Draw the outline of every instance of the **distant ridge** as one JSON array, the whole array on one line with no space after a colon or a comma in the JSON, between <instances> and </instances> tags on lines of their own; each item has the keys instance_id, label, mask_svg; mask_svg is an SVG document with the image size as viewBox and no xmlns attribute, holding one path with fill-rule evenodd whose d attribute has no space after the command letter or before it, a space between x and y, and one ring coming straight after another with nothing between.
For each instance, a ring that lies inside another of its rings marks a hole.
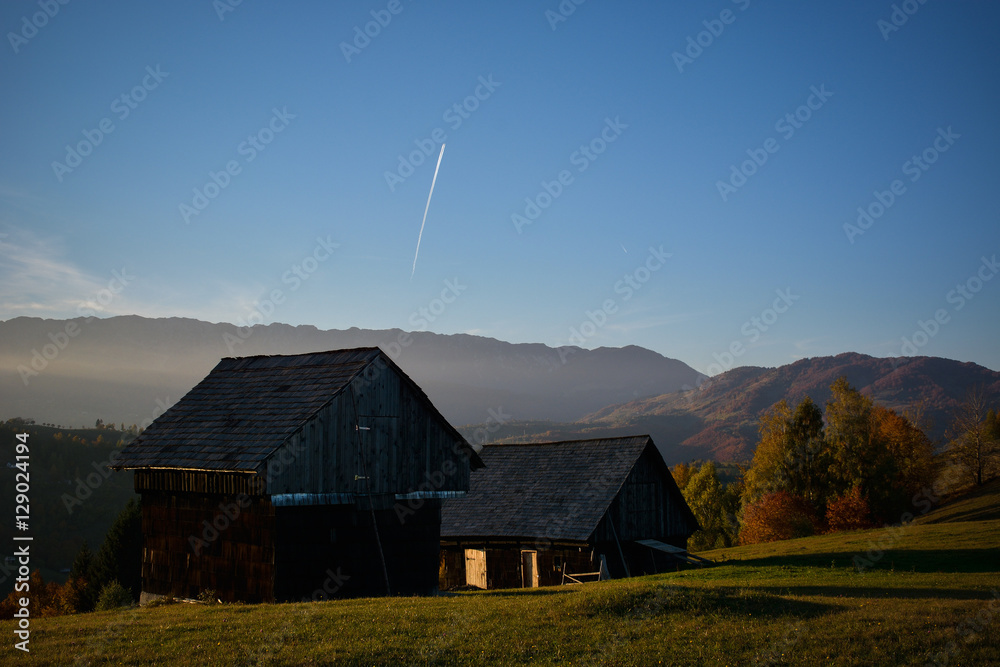
<instances>
[{"instance_id":1,"label":"distant ridge","mask_svg":"<svg viewBox=\"0 0 1000 667\"><path fill-rule=\"evenodd\" d=\"M312 326L266 325L240 331L235 325L180 318L148 319L136 315L92 320L48 320L20 317L0 324L0 418L19 416L62 425L92 426L96 419L139 424L150 421L202 379L223 357L310 352L379 345L428 395L444 416L471 438L507 441L544 441L651 434L669 464L697 458L737 461L752 458L759 416L782 397L795 404L807 395L822 406L829 397L829 385L841 375L879 402L899 410L913 410L922 404L931 437L942 439L952 413L972 385L983 385L1000 404L1000 374L976 364L932 357L877 358L855 353L805 359L778 368L738 367L709 379L684 363L637 346L594 349L554 348L541 344L514 344L475 335L385 330L320 330ZM51 335L67 344L25 386L17 367L31 368L33 351L56 351ZM80 329L67 343L58 334L73 324Z\"/></svg>"},{"instance_id":2,"label":"distant ridge","mask_svg":"<svg viewBox=\"0 0 1000 667\"><path fill-rule=\"evenodd\" d=\"M846 376L851 384L880 403L901 412L921 409L931 438L942 440L954 412L972 385L983 385L995 404L1000 404L1000 373L972 363L933 357L878 358L856 353L844 353L835 356L808 358L777 368L743 367L730 370L703 382L697 389L638 400L596 411L579 422L591 429L605 427L646 432L661 440L667 432L677 449L670 458L677 460L700 457L721 460L746 460L751 458L756 444L758 418L771 406L783 398L793 405L808 395L822 408L830 397L829 385L839 376Z\"/></svg>"},{"instance_id":3,"label":"distant ridge","mask_svg":"<svg viewBox=\"0 0 1000 667\"><path fill-rule=\"evenodd\" d=\"M292 354L379 345L423 389L446 418L456 425L482 423L499 411L513 419L573 421L609 405L670 392L698 383L704 376L683 363L639 347L558 350L542 344L513 344L482 336L357 329L322 331L313 326L259 325L244 331L229 323L215 324L184 318L149 319L134 315L101 319L49 320L21 317L0 323L0 406L3 416L22 416L65 425L93 425L96 419L139 424L151 418L160 403L174 403L201 379L224 357L263 354ZM31 369L33 356L38 370L25 385L17 368ZM68 343L61 335L69 325L78 328ZM58 353L50 335L67 343ZM52 356L51 360L34 356L32 350Z\"/></svg>"}]
</instances>

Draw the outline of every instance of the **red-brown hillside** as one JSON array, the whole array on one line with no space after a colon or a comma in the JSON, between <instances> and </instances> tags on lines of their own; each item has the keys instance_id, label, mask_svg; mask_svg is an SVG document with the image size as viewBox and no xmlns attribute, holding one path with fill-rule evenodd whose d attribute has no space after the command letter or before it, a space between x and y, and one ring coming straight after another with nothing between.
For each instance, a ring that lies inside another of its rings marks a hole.
<instances>
[{"instance_id":1,"label":"red-brown hillside","mask_svg":"<svg viewBox=\"0 0 1000 667\"><path fill-rule=\"evenodd\" d=\"M761 414L782 398L794 405L807 395L822 407L830 397L829 386L839 376L846 375L850 383L878 402L899 411L923 408L923 417L932 438L942 440L953 413L972 385L983 385L996 404L1000 404L1000 373L975 364L930 357L884 359L853 353L846 353L831 357L808 358L779 368L740 367L714 377L696 389L633 401L601 410L580 421L591 429L603 427L617 430L650 432L670 459L714 458L718 460L746 460L751 458L756 441L757 422Z\"/></svg>"}]
</instances>

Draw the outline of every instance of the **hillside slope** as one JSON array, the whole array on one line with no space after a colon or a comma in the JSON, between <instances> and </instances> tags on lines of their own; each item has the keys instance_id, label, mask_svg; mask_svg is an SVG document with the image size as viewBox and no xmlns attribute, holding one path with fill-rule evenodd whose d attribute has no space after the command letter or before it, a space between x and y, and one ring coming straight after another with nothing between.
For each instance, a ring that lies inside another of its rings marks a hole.
<instances>
[{"instance_id":1,"label":"hillside slope","mask_svg":"<svg viewBox=\"0 0 1000 667\"><path fill-rule=\"evenodd\" d=\"M689 454L686 458L714 458L718 460L746 460L751 457L756 443L758 418L777 401L785 399L793 406L808 395L822 407L830 397L829 387L836 378L845 375L850 383L879 403L900 411L922 412L922 421L933 439L942 440L953 413L972 386L982 385L994 404L1000 404L1000 373L975 364L930 357L883 359L855 353L846 353L835 356L805 359L777 368L740 367L706 380L696 389L632 401L600 410L580 420L581 428L623 430L675 438L680 450Z\"/></svg>"},{"instance_id":2,"label":"hillside slope","mask_svg":"<svg viewBox=\"0 0 1000 667\"><path fill-rule=\"evenodd\" d=\"M30 663L41 665L84 664L286 665L679 665L829 665L1000 664L1000 559L1000 519L911 525L899 533L880 529L709 552L721 564L715 567L573 586L458 594L429 598L381 598L273 605L173 605L44 619L32 637ZM873 566L859 573L853 565L854 555L866 555L874 548L882 553ZM0 631L12 636L13 621L0 621ZM975 503L998 505L995 489L988 500L974 499ZM15 650L8 641L4 658Z\"/></svg>"},{"instance_id":3,"label":"hillside slope","mask_svg":"<svg viewBox=\"0 0 1000 667\"><path fill-rule=\"evenodd\" d=\"M15 428L0 423L0 451L5 452L0 464L6 467L4 481L0 486L0 506L14 513L16 495L14 459L16 433L28 433L29 463L30 533L32 537L32 568L39 568L47 581L63 581L84 540L94 552L101 546L108 529L129 500L134 497L132 472L111 472L107 466L118 449L119 439L130 436L118 431L93 429L65 430L36 425ZM13 590L16 567L0 560L0 597ZM14 545L15 525L13 520L0 523L0 544ZM13 553L14 546L8 546L2 551L6 555Z\"/></svg>"}]
</instances>

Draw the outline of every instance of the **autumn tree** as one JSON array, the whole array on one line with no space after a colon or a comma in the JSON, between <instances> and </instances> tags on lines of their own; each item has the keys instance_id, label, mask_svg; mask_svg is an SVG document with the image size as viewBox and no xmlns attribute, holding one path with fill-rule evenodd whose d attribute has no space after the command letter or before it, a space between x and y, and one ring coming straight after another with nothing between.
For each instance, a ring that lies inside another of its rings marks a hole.
<instances>
[{"instance_id":1,"label":"autumn tree","mask_svg":"<svg viewBox=\"0 0 1000 667\"><path fill-rule=\"evenodd\" d=\"M715 464L709 461L702 464L690 477L682 492L687 503L696 517L701 529L692 535L688 546L695 550L700 550L732 546L735 538L734 505L733 499L720 482Z\"/></svg>"},{"instance_id":2,"label":"autumn tree","mask_svg":"<svg viewBox=\"0 0 1000 667\"><path fill-rule=\"evenodd\" d=\"M1000 449L1000 412L993 409L988 411L986 420L985 433L987 440L993 443L997 449Z\"/></svg>"},{"instance_id":3,"label":"autumn tree","mask_svg":"<svg viewBox=\"0 0 1000 667\"><path fill-rule=\"evenodd\" d=\"M694 471L694 466L682 462L675 465L671 472L677 486L683 492L690 478Z\"/></svg>"},{"instance_id":4,"label":"autumn tree","mask_svg":"<svg viewBox=\"0 0 1000 667\"><path fill-rule=\"evenodd\" d=\"M984 388L980 386L970 390L965 400L955 414L950 431L951 440L948 446L948 452L951 459L965 470L974 484L980 487L995 474L1000 456L1000 425L997 421L997 413L988 408L988 402Z\"/></svg>"},{"instance_id":5,"label":"autumn tree","mask_svg":"<svg viewBox=\"0 0 1000 667\"><path fill-rule=\"evenodd\" d=\"M849 384L846 377L841 376L831 386L831 399L826 405L827 435L832 446L832 471L837 481L847 488L867 482L874 454L872 448L870 425L873 402L869 397L862 394Z\"/></svg>"},{"instance_id":6,"label":"autumn tree","mask_svg":"<svg viewBox=\"0 0 1000 667\"><path fill-rule=\"evenodd\" d=\"M872 436L874 441L887 452L892 461L891 468L892 474L886 479L875 481L885 487L887 498L894 511L909 503L913 495L933 484L935 475L934 466L934 445L924 432L908 417L876 404L871 413Z\"/></svg>"},{"instance_id":7,"label":"autumn tree","mask_svg":"<svg viewBox=\"0 0 1000 667\"><path fill-rule=\"evenodd\" d=\"M859 487L852 487L849 491L829 502L826 511L826 519L827 527L830 532L863 529L872 527L871 512L868 502L862 493Z\"/></svg>"},{"instance_id":8,"label":"autumn tree","mask_svg":"<svg viewBox=\"0 0 1000 667\"><path fill-rule=\"evenodd\" d=\"M751 465L745 476L744 493L744 504L749 504L756 501L765 494L779 490L786 439L792 413L786 401L782 399L760 417L758 429L760 437Z\"/></svg>"},{"instance_id":9,"label":"autumn tree","mask_svg":"<svg viewBox=\"0 0 1000 667\"><path fill-rule=\"evenodd\" d=\"M887 518L897 509L898 499L894 498L892 483L899 471L891 452L879 435L875 425L880 414L871 398L863 394L849 384L846 377L841 376L831 386L831 399L827 404L826 415L826 434L830 446L832 487L839 494L856 486L867 499L876 517Z\"/></svg>"},{"instance_id":10,"label":"autumn tree","mask_svg":"<svg viewBox=\"0 0 1000 667\"><path fill-rule=\"evenodd\" d=\"M93 566L94 555L85 541L75 558L70 571L67 583L74 583L79 591L76 610L83 612L93 610L99 591L92 579L91 570Z\"/></svg>"},{"instance_id":11,"label":"autumn tree","mask_svg":"<svg viewBox=\"0 0 1000 667\"><path fill-rule=\"evenodd\" d=\"M812 505L802 497L785 491L768 493L745 508L739 534L739 543L744 545L790 539L812 535L820 529L820 523Z\"/></svg>"},{"instance_id":12,"label":"autumn tree","mask_svg":"<svg viewBox=\"0 0 1000 667\"><path fill-rule=\"evenodd\" d=\"M97 554L93 554L85 543L75 558L66 583L61 585L54 582L44 582L38 569L30 575L30 609L32 616L54 616L94 610L102 591L112 583L122 589L118 581L122 581L129 597L137 601L141 586L141 515L139 503L133 498L117 517ZM17 608L23 594L15 591L0 603L0 618L10 618Z\"/></svg>"},{"instance_id":13,"label":"autumn tree","mask_svg":"<svg viewBox=\"0 0 1000 667\"><path fill-rule=\"evenodd\" d=\"M746 477L744 504L752 503L765 494L778 491L786 491L806 499L817 507L822 507L828 493L829 448L825 440L823 416L818 406L808 396L792 411L783 399L761 417L759 428L761 439Z\"/></svg>"},{"instance_id":14,"label":"autumn tree","mask_svg":"<svg viewBox=\"0 0 1000 667\"><path fill-rule=\"evenodd\" d=\"M30 595L14 590L0 604L0 618L13 618L13 614L21 608L20 602L23 598L28 600L28 607L31 617L44 617L55 616L65 613L60 602L60 586L53 582L45 582L39 570L37 569L30 574L28 582Z\"/></svg>"},{"instance_id":15,"label":"autumn tree","mask_svg":"<svg viewBox=\"0 0 1000 667\"><path fill-rule=\"evenodd\" d=\"M804 498L818 508L825 503L828 490L829 451L824 432L823 413L807 395L796 408L789 425L785 456L785 488L791 492Z\"/></svg>"},{"instance_id":16,"label":"autumn tree","mask_svg":"<svg viewBox=\"0 0 1000 667\"><path fill-rule=\"evenodd\" d=\"M831 396L824 415L808 395L792 410L786 401L779 401L761 417L759 425L760 439L751 467L746 474L742 502L744 510L768 494L784 491L809 503L819 516L824 516L830 502L839 501L837 512L841 514L852 507L847 498L863 499L873 518L889 520L905 507L915 493L933 484L933 444L912 419L873 402L841 377L831 385ZM865 515L858 522L869 520Z\"/></svg>"}]
</instances>

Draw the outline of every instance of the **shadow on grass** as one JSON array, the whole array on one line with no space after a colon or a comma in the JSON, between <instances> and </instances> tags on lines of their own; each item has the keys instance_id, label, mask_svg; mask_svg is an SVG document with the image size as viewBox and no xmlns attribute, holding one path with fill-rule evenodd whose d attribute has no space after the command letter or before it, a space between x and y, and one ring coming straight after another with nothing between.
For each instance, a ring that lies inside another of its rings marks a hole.
<instances>
[{"instance_id":1,"label":"shadow on grass","mask_svg":"<svg viewBox=\"0 0 1000 667\"><path fill-rule=\"evenodd\" d=\"M639 589L616 589L598 592L592 590L588 596L582 600L582 610L589 616L608 616L622 618L646 618L674 613L681 613L687 616L744 617L752 616L767 618L787 617L808 618L835 610L836 606L815 602L789 599L759 588L745 589L729 587L713 587L709 588L678 586L662 586Z\"/></svg>"},{"instance_id":2,"label":"shadow on grass","mask_svg":"<svg viewBox=\"0 0 1000 667\"><path fill-rule=\"evenodd\" d=\"M1000 519L1000 507L985 507L981 508L971 508L963 511L959 510L950 511L940 518L932 514L927 517L921 524L934 524L960 522L985 521Z\"/></svg>"},{"instance_id":3,"label":"shadow on grass","mask_svg":"<svg viewBox=\"0 0 1000 667\"><path fill-rule=\"evenodd\" d=\"M1000 572L1000 556L995 548L918 550L906 549L878 551L877 540L872 539L872 553L864 551L777 555L754 559L717 561L719 565L742 567L764 567L783 566L856 568L860 567L869 571L890 570L927 573L977 573Z\"/></svg>"},{"instance_id":4,"label":"shadow on grass","mask_svg":"<svg viewBox=\"0 0 1000 667\"><path fill-rule=\"evenodd\" d=\"M808 585L799 586L776 586L772 587L764 586L756 589L776 595L836 597L873 599L887 598L898 599L920 599L925 598L963 600L992 600L993 596L989 591L937 588L904 588L827 586L821 585L812 586Z\"/></svg>"},{"instance_id":5,"label":"shadow on grass","mask_svg":"<svg viewBox=\"0 0 1000 667\"><path fill-rule=\"evenodd\" d=\"M1000 493L1000 479L995 479L960 496L948 500L940 507L928 515L917 520L919 524L933 524L953 522L982 521L1000 519L1000 505L996 502Z\"/></svg>"}]
</instances>

